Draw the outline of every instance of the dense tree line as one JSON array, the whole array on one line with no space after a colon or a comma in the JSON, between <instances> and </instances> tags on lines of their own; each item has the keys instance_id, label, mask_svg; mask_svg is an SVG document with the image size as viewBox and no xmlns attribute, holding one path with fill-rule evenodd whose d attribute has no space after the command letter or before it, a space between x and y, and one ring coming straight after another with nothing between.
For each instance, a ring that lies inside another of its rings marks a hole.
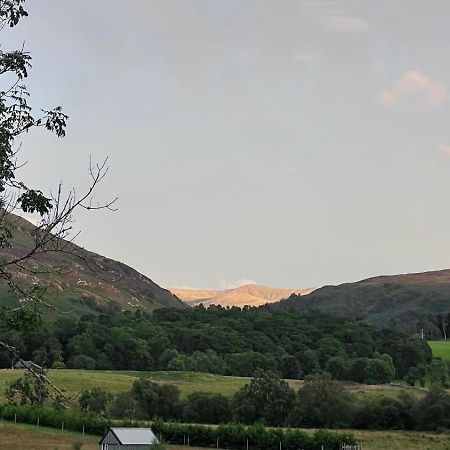
<instances>
[{"instance_id":1,"label":"dense tree line","mask_svg":"<svg viewBox=\"0 0 450 450\"><path fill-rule=\"evenodd\" d=\"M333 380L329 374L314 375L307 377L302 388L296 392L284 381L271 372L259 371L252 381L234 394L231 398L218 394L200 392L192 393L185 400L180 399L178 389L174 386L161 386L147 379L142 379L135 382L130 392L125 392L114 398L98 388L83 392L79 400L80 407L86 411L118 419L153 419L158 417L167 420L176 420L188 423L203 423L212 424L227 423L231 421L247 424L261 423L268 426L314 428L339 428L433 430L450 429L450 396L439 383L434 384L431 389L420 397L415 396L404 390L396 398L383 395L372 398L362 398L346 390L341 383Z\"/></svg>"},{"instance_id":2,"label":"dense tree line","mask_svg":"<svg viewBox=\"0 0 450 450\"><path fill-rule=\"evenodd\" d=\"M258 370L254 378L230 397L211 392L195 392L182 399L176 386L156 383L144 378L135 381L130 391L124 391L114 396L98 387L82 391L78 399L79 407L83 412L115 420L159 420L189 423L218 424L223 423L260 424L277 427L324 428L339 428L433 430L450 429L450 396L437 378L429 390L415 395L403 389L398 396L361 397L346 390L342 383L332 379L329 373L311 375L306 378L302 387L296 392L288 383L273 372ZM14 406L42 406L46 403L46 397L36 380L27 375L23 378L15 380L9 384L5 392L8 403Z\"/></svg>"},{"instance_id":3,"label":"dense tree line","mask_svg":"<svg viewBox=\"0 0 450 450\"><path fill-rule=\"evenodd\" d=\"M105 316L86 316L77 321L62 317L32 332L20 333L16 332L4 333L3 338L16 346L23 357L46 367L59 367L112 370L155 370L196 371L241 376L252 376L257 369L274 371L284 378L296 379L326 371L337 379L376 384L389 382L394 378L405 378L412 370L429 364L432 359L431 351L426 342L392 330L380 330L363 323L330 317L317 312L295 313L268 310L264 308L240 308L198 307L187 310L161 309L148 314L141 311ZM10 367L12 362L6 353L0 353L0 367Z\"/></svg>"}]
</instances>

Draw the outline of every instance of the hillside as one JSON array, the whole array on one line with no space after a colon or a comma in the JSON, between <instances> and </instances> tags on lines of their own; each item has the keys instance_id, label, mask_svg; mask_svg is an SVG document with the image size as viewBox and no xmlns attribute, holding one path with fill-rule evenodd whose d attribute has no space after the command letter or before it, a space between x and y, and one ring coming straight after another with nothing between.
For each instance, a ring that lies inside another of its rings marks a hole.
<instances>
[{"instance_id":1,"label":"hillside","mask_svg":"<svg viewBox=\"0 0 450 450\"><path fill-rule=\"evenodd\" d=\"M249 284L232 289L224 290L208 290L194 289L170 288L171 292L180 298L186 303L193 306L201 304L206 306L210 305L233 306L243 306L248 305L253 306L257 306L278 301L287 298L292 294L304 295L313 291L313 288L305 289L290 289L276 288L253 284Z\"/></svg>"},{"instance_id":2,"label":"hillside","mask_svg":"<svg viewBox=\"0 0 450 450\"><path fill-rule=\"evenodd\" d=\"M408 331L414 331L418 321L426 315L433 315L450 312L450 269L427 272L374 277L352 283L347 283L336 286L325 286L301 298L295 295L286 300L279 302L274 308L302 310L317 309L329 313L347 317L351 319L362 319L379 326L396 326Z\"/></svg>"},{"instance_id":3,"label":"hillside","mask_svg":"<svg viewBox=\"0 0 450 450\"><path fill-rule=\"evenodd\" d=\"M48 253L39 256L37 260L33 262L34 268L47 265L62 267L61 272L36 276L26 271L21 271L16 274L27 289L39 282L45 286L45 300L52 305L56 306L59 312L69 312L76 316L91 313L107 312L113 310L135 310L139 308L148 311L163 307L185 307L184 303L169 291L162 288L148 278L127 265L81 248L70 243L72 251L68 253ZM11 221L13 228L13 238L11 248L0 248L0 258L8 258L24 255L33 244L32 232L36 227L23 218L11 214ZM4 302L9 303L16 301L5 282L0 282L0 294Z\"/></svg>"}]
</instances>

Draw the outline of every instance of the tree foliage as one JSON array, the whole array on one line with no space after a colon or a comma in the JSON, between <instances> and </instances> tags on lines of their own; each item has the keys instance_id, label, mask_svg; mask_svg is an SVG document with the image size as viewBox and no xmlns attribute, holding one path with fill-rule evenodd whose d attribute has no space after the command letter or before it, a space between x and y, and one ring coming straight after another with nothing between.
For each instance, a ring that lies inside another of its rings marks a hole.
<instances>
[{"instance_id":1,"label":"tree foliage","mask_svg":"<svg viewBox=\"0 0 450 450\"><path fill-rule=\"evenodd\" d=\"M287 382L281 379L272 372L266 372L258 370L251 382L235 394L233 400L233 409L235 417L241 422L246 423L253 423L257 421L270 425L280 426L285 425L289 412L292 408L295 400L295 393L289 386Z\"/></svg>"},{"instance_id":2,"label":"tree foliage","mask_svg":"<svg viewBox=\"0 0 450 450\"><path fill-rule=\"evenodd\" d=\"M35 405L42 405L48 396L48 392L45 388L43 384L30 374L31 373L26 372L24 377L11 381L8 385L5 391L5 396L8 402L9 403L15 405L24 405L28 404Z\"/></svg>"},{"instance_id":3,"label":"tree foliage","mask_svg":"<svg viewBox=\"0 0 450 450\"><path fill-rule=\"evenodd\" d=\"M90 163L90 185L80 196L73 189L64 194L61 183L52 194L44 194L42 187L29 185L21 176L20 169L23 164L20 160L21 138L36 128L43 128L60 138L65 136L68 116L60 106L36 110L31 107L31 96L26 83L32 64L32 55L23 47L10 50L0 49L0 76L3 81L0 97L0 248L12 248L17 218L13 213L33 213L40 216L40 223L32 232L33 245L27 250L13 249L4 253L0 262L0 282L6 284L17 300L16 306L0 304L0 325L1 329L18 330L31 329L40 326L39 318L41 307L51 308L45 300L45 284L43 279L53 272L62 270L61 266L52 264L50 259L43 260L42 256L57 252L77 253L76 247L72 245L73 235L72 230L73 214L78 208L91 209L111 208L114 201L98 204L93 203L92 198L95 189L109 170L106 161L101 164ZM0 5L0 31L5 33L8 28L17 26L22 19L28 16L25 6L25 0L1 0ZM0 340L0 346L9 353L12 360L17 360L20 356L18 347ZM31 276L40 281L33 283L31 288L20 280L27 276ZM39 382L46 382L45 376L35 379ZM48 382L46 388L51 386Z\"/></svg>"},{"instance_id":4,"label":"tree foliage","mask_svg":"<svg viewBox=\"0 0 450 450\"><path fill-rule=\"evenodd\" d=\"M389 383L396 377L406 376L410 369L425 366L431 362L431 351L425 342L398 332L380 330L362 323L338 319L315 312L304 314L267 310L263 308L229 309L211 307L185 310L156 310L152 315L142 312L113 314L109 316L85 316L78 320L64 316L54 321L44 322L39 330L0 333L0 339L20 348L24 358L32 360L47 367L63 363L68 368L115 370L170 370L204 372L241 376L253 376L257 370L272 371L285 378L302 378L315 373L329 372L334 379L354 381L373 384Z\"/></svg>"}]
</instances>

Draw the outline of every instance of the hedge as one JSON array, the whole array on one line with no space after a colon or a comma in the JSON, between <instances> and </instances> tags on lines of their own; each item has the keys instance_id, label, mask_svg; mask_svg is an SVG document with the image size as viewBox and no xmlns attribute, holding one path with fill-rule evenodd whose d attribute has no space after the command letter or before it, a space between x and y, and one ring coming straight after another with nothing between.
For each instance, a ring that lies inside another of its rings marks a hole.
<instances>
[{"instance_id":1,"label":"hedge","mask_svg":"<svg viewBox=\"0 0 450 450\"><path fill-rule=\"evenodd\" d=\"M0 405L0 419L8 421L16 420L20 423L37 424L38 420L40 425L58 428L78 432L84 431L89 434L102 435L109 426L127 427L150 426L157 436L161 436L165 442L172 444L197 446L202 447L217 447L238 450L246 450L248 441L249 449L262 450L279 450L281 445L282 450L320 450L322 445L325 450L339 450L341 443L356 444L355 438L350 434L319 430L314 433L308 433L295 429L281 429L267 428L260 424L249 426L244 426L240 424L223 424L216 427L206 425L184 424L157 420L152 422L119 420L111 420L89 413L81 413L74 411L53 409L28 405L22 406Z\"/></svg>"}]
</instances>

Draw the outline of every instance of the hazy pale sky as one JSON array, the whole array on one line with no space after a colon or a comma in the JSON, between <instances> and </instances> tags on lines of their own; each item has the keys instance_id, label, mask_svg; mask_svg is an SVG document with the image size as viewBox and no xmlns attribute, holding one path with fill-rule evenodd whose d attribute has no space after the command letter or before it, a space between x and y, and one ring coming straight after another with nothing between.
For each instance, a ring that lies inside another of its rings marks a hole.
<instances>
[{"instance_id":1,"label":"hazy pale sky","mask_svg":"<svg viewBox=\"0 0 450 450\"><path fill-rule=\"evenodd\" d=\"M77 225L83 231L77 242L89 249L131 265L163 286L224 287L243 279L274 286L298 288L354 280L373 275L450 268L450 60L447 46L450 39L450 2L446 0L358 0L352 1L284 0L28 0L29 17L15 29L2 31L4 50L25 42L34 59L29 84L35 107L50 107L61 104L70 117L67 139L59 140L44 132L34 132L24 140L22 158L29 160L22 177L47 191L63 179L66 186L87 186L88 155L100 160L109 155L111 170L99 193L100 198L119 196L118 213L79 214Z\"/></svg>"}]
</instances>

